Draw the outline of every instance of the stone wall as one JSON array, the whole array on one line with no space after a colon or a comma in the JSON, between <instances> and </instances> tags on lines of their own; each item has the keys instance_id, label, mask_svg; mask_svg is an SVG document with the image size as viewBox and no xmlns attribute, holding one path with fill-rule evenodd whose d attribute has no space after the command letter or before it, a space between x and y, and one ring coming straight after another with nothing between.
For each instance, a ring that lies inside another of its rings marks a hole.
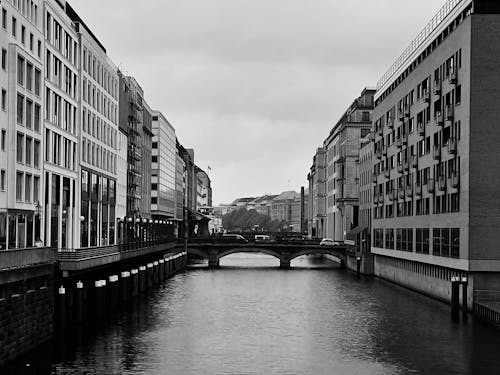
<instances>
[{"instance_id":1,"label":"stone wall","mask_svg":"<svg viewBox=\"0 0 500 375\"><path fill-rule=\"evenodd\" d=\"M33 349L42 343L52 338L53 330L53 312L54 300L52 286L49 285L27 290L23 293L13 294L5 298L0 298L0 366L22 354Z\"/></svg>"}]
</instances>

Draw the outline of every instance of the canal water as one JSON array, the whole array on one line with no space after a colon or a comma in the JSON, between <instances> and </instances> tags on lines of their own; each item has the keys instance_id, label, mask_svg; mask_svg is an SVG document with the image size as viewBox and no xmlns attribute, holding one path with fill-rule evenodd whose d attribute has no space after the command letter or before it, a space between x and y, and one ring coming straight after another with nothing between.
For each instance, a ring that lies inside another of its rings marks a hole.
<instances>
[{"instance_id":1,"label":"canal water","mask_svg":"<svg viewBox=\"0 0 500 375\"><path fill-rule=\"evenodd\" d=\"M455 324L450 320L449 306L380 280L359 278L321 260L305 257L292 261L292 270L279 270L279 260L263 255L235 254L222 259L220 270L209 270L204 266L195 266L167 281L157 290L126 311L120 313L105 324L72 333L69 337L45 346L31 356L24 358L3 372L9 374L277 374L500 374L500 331L476 322Z\"/></svg>"}]
</instances>

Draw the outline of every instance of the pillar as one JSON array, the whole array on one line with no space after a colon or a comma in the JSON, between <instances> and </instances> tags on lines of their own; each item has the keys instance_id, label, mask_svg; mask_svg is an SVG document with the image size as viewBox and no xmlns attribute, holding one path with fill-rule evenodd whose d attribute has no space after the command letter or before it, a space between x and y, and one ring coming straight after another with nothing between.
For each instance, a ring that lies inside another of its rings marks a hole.
<instances>
[{"instance_id":1,"label":"pillar","mask_svg":"<svg viewBox=\"0 0 500 375\"><path fill-rule=\"evenodd\" d=\"M58 290L58 320L57 325L58 329L62 331L66 328L66 291L62 284Z\"/></svg>"},{"instance_id":2,"label":"pillar","mask_svg":"<svg viewBox=\"0 0 500 375\"><path fill-rule=\"evenodd\" d=\"M153 287L153 263L148 263L146 267L146 286L148 290L151 290Z\"/></svg>"},{"instance_id":3,"label":"pillar","mask_svg":"<svg viewBox=\"0 0 500 375\"><path fill-rule=\"evenodd\" d=\"M139 270L137 269L133 269L130 271L131 277L131 282L130 280L131 286L131 293L132 297L137 297L139 293Z\"/></svg>"},{"instance_id":4,"label":"pillar","mask_svg":"<svg viewBox=\"0 0 500 375\"><path fill-rule=\"evenodd\" d=\"M159 276L159 280L160 282L164 281L165 277L165 263L164 259L159 259L158 264L159 262L159 271L158 269Z\"/></svg>"},{"instance_id":5,"label":"pillar","mask_svg":"<svg viewBox=\"0 0 500 375\"><path fill-rule=\"evenodd\" d=\"M173 272L172 271L172 257L168 257L167 260L167 277L169 278L171 277Z\"/></svg>"},{"instance_id":6,"label":"pillar","mask_svg":"<svg viewBox=\"0 0 500 375\"><path fill-rule=\"evenodd\" d=\"M216 256L210 256L208 260L208 265L210 269L216 269L220 267L220 259Z\"/></svg>"},{"instance_id":7,"label":"pillar","mask_svg":"<svg viewBox=\"0 0 500 375\"><path fill-rule=\"evenodd\" d=\"M96 280L94 286L95 284L95 315L98 317L102 317L104 314L105 292L105 281L103 280Z\"/></svg>"},{"instance_id":8,"label":"pillar","mask_svg":"<svg viewBox=\"0 0 500 375\"><path fill-rule=\"evenodd\" d=\"M460 320L459 319L459 298L460 278L458 277L452 277L451 280L451 309L452 319L456 321Z\"/></svg>"},{"instance_id":9,"label":"pillar","mask_svg":"<svg viewBox=\"0 0 500 375\"><path fill-rule=\"evenodd\" d=\"M121 271L120 288L119 286L120 292L120 298L121 302L125 302L128 300L130 293L131 289L130 282L130 272L126 271L122 272Z\"/></svg>"},{"instance_id":10,"label":"pillar","mask_svg":"<svg viewBox=\"0 0 500 375\"><path fill-rule=\"evenodd\" d=\"M84 319L84 287L83 282L79 281L76 283L75 302L75 315L76 323L79 324L83 323Z\"/></svg>"},{"instance_id":11,"label":"pillar","mask_svg":"<svg viewBox=\"0 0 500 375\"><path fill-rule=\"evenodd\" d=\"M280 258L280 268L285 269L289 269L291 267L291 263L289 259L287 258Z\"/></svg>"},{"instance_id":12,"label":"pillar","mask_svg":"<svg viewBox=\"0 0 500 375\"><path fill-rule=\"evenodd\" d=\"M144 293L146 289L146 267L144 266L140 266L139 269L139 293Z\"/></svg>"},{"instance_id":13,"label":"pillar","mask_svg":"<svg viewBox=\"0 0 500 375\"><path fill-rule=\"evenodd\" d=\"M468 300L467 302L468 296L468 289L467 291L468 285L468 281L467 277L463 277L461 278L462 290L462 306L463 318L464 322L466 322L468 318Z\"/></svg>"},{"instance_id":14,"label":"pillar","mask_svg":"<svg viewBox=\"0 0 500 375\"><path fill-rule=\"evenodd\" d=\"M119 296L119 289L118 276L116 275L111 275L113 276L109 276L109 300L110 306L112 311L117 308L118 304Z\"/></svg>"},{"instance_id":15,"label":"pillar","mask_svg":"<svg viewBox=\"0 0 500 375\"><path fill-rule=\"evenodd\" d=\"M158 286L159 282L159 263L158 261L154 261L153 264L153 284L154 286Z\"/></svg>"}]
</instances>

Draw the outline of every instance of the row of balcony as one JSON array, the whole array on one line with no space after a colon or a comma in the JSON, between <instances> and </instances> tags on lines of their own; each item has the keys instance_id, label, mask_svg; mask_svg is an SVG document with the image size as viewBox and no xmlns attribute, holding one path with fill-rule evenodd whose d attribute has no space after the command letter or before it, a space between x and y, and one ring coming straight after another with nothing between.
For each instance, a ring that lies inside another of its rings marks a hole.
<instances>
[{"instance_id":1,"label":"row of balcony","mask_svg":"<svg viewBox=\"0 0 500 375\"><path fill-rule=\"evenodd\" d=\"M436 179L429 179L427 183L427 193L434 193L436 190L441 191L446 191L448 187L455 189L459 188L459 176L457 172L453 172L450 177L441 176ZM389 201L397 201L399 197L399 199L410 198L414 196L418 197L422 196L423 186L421 183L416 183L413 185L400 185L397 189L393 189L387 193ZM382 194L374 193L374 202L383 203L385 198Z\"/></svg>"}]
</instances>

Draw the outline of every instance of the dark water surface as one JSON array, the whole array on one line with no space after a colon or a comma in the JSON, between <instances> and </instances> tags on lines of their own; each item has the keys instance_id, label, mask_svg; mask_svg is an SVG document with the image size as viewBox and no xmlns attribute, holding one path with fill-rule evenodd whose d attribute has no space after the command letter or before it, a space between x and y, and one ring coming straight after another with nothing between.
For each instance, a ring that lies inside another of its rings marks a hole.
<instances>
[{"instance_id":1,"label":"dark water surface","mask_svg":"<svg viewBox=\"0 0 500 375\"><path fill-rule=\"evenodd\" d=\"M167 281L154 293L94 332L89 329L73 333L70 337L47 345L38 352L36 358L24 358L10 370L3 370L8 374L313 374L500 374L500 331L478 323L461 324L451 323L449 306L379 280L357 278L353 275L314 259L300 258L292 262L293 270L279 270L277 260L264 255L235 254L221 260L221 270L209 270L204 267L196 267Z\"/></svg>"}]
</instances>

